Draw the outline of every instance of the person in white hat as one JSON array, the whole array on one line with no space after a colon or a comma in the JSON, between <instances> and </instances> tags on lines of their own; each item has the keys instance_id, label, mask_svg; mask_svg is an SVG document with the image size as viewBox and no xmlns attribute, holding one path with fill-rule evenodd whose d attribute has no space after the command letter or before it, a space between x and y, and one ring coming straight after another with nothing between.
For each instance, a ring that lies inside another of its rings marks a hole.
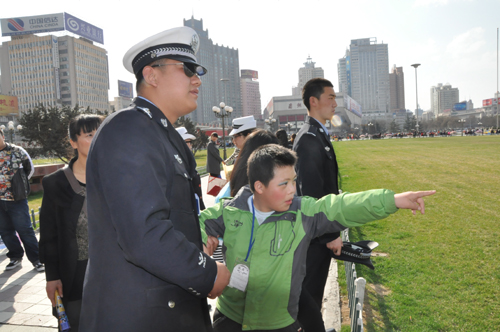
<instances>
[{"instance_id":1,"label":"person in white hat","mask_svg":"<svg viewBox=\"0 0 500 332\"><path fill-rule=\"evenodd\" d=\"M247 116L234 119L232 123L232 130L229 135L232 136L233 142L236 148L233 153L225 162L227 166L234 164L238 156L240 151L244 144L246 140L247 136L255 130L257 126L256 121L253 116Z\"/></svg>"},{"instance_id":2,"label":"person in white hat","mask_svg":"<svg viewBox=\"0 0 500 332\"><path fill-rule=\"evenodd\" d=\"M223 264L217 263L204 253L200 227L196 210L196 202L191 180L196 174L196 164L192 153L172 125L179 117L184 116L196 109L201 77L207 70L198 63L195 55L199 46L199 36L190 27L180 27L158 33L133 46L124 56L123 65L137 77L136 91L138 96L130 107L108 116L95 135L88 154L86 179L87 183L89 259L84 288L80 324L80 331L88 332L111 331L129 332L142 331L212 331L210 317L206 297L217 297L229 282L229 272Z\"/></svg>"},{"instance_id":3,"label":"person in white hat","mask_svg":"<svg viewBox=\"0 0 500 332\"><path fill-rule=\"evenodd\" d=\"M201 178L198 172L196 170L196 176L193 177L192 182L193 187L196 197L198 205L198 215L200 211L205 209L205 205L202 196ZM175 128L185 142L190 150L192 151L192 145L194 140L196 140L195 136L189 133L185 127L179 127Z\"/></svg>"}]
</instances>

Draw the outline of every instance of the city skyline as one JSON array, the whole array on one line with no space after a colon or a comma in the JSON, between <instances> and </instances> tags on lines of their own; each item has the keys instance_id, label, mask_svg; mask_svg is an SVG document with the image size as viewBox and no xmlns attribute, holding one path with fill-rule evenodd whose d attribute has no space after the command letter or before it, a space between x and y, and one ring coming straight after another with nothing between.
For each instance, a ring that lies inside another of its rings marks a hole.
<instances>
[{"instance_id":1,"label":"city skyline","mask_svg":"<svg viewBox=\"0 0 500 332\"><path fill-rule=\"evenodd\" d=\"M173 1L153 2L141 9L132 1L111 1L104 3L91 0L83 3L79 1L24 2L22 7L11 5L3 9L1 18L18 17L63 12L68 12L104 30L104 48L108 51L110 78L109 101L118 95L117 80L135 83L134 77L123 68L122 59L126 51L137 42L160 31L183 24L183 19L202 19L212 39L221 45L237 48L240 56L239 68L248 68L258 71L263 107L274 96L290 95L290 87L297 84L297 71L309 55L325 72L325 78L330 79L338 92L337 64L352 39L376 37L378 41L389 45L389 67L396 65L405 71L405 92L406 108L415 111L415 74L411 64L420 63L418 70L418 91L420 108L430 110L430 88L438 82L449 83L460 90L460 101L472 99L475 107L481 107L483 99L492 98L497 87L497 28L494 14L500 7L499 1L447 0L419 0L408 2L382 1L352 1L348 3L334 3L325 1L309 2L310 10L302 4L286 4L282 1L253 2L251 6L241 2L223 1L186 1L181 5ZM1 37L1 41L8 41L11 37Z\"/></svg>"}]
</instances>

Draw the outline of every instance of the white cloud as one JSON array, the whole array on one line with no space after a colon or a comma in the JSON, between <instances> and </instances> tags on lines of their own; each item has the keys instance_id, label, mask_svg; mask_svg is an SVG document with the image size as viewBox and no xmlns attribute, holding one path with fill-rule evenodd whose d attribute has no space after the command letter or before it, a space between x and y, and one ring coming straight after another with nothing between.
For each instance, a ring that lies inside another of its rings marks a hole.
<instances>
[{"instance_id":1,"label":"white cloud","mask_svg":"<svg viewBox=\"0 0 500 332\"><path fill-rule=\"evenodd\" d=\"M449 55L456 59L465 56L469 56L474 53L479 51L486 42L484 38L484 34L485 30L481 27L476 27L454 37L452 41L447 45L446 50Z\"/></svg>"},{"instance_id":2,"label":"white cloud","mask_svg":"<svg viewBox=\"0 0 500 332\"><path fill-rule=\"evenodd\" d=\"M444 6L452 2L456 2L460 0L458 0L415 0L413 7L427 7L432 6L436 7L440 6ZM462 1L474 1L472 0L461 0Z\"/></svg>"}]
</instances>

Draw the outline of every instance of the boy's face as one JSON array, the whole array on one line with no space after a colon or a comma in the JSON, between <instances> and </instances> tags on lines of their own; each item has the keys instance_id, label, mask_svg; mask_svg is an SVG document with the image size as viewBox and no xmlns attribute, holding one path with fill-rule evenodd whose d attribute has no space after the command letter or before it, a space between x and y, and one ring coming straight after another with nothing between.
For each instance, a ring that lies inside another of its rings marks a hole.
<instances>
[{"instance_id":1,"label":"boy's face","mask_svg":"<svg viewBox=\"0 0 500 332\"><path fill-rule=\"evenodd\" d=\"M274 169L274 178L269 183L267 187L260 183L256 187L256 192L259 196L260 206L260 210L263 212L275 211L280 212L288 210L292 202L292 200L296 191L296 174L293 166L285 166L283 167L278 167Z\"/></svg>"}]
</instances>

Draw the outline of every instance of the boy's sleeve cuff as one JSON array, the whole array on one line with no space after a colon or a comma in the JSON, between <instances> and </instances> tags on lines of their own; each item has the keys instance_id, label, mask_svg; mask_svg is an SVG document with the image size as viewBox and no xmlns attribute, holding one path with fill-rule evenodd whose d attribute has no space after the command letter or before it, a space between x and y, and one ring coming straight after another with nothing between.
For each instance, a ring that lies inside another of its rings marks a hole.
<instances>
[{"instance_id":1,"label":"boy's sleeve cuff","mask_svg":"<svg viewBox=\"0 0 500 332\"><path fill-rule=\"evenodd\" d=\"M387 190L385 197L385 206L386 212L391 214L397 212L398 210L398 208L396 206L394 197L395 193L393 191L389 190Z\"/></svg>"}]
</instances>

